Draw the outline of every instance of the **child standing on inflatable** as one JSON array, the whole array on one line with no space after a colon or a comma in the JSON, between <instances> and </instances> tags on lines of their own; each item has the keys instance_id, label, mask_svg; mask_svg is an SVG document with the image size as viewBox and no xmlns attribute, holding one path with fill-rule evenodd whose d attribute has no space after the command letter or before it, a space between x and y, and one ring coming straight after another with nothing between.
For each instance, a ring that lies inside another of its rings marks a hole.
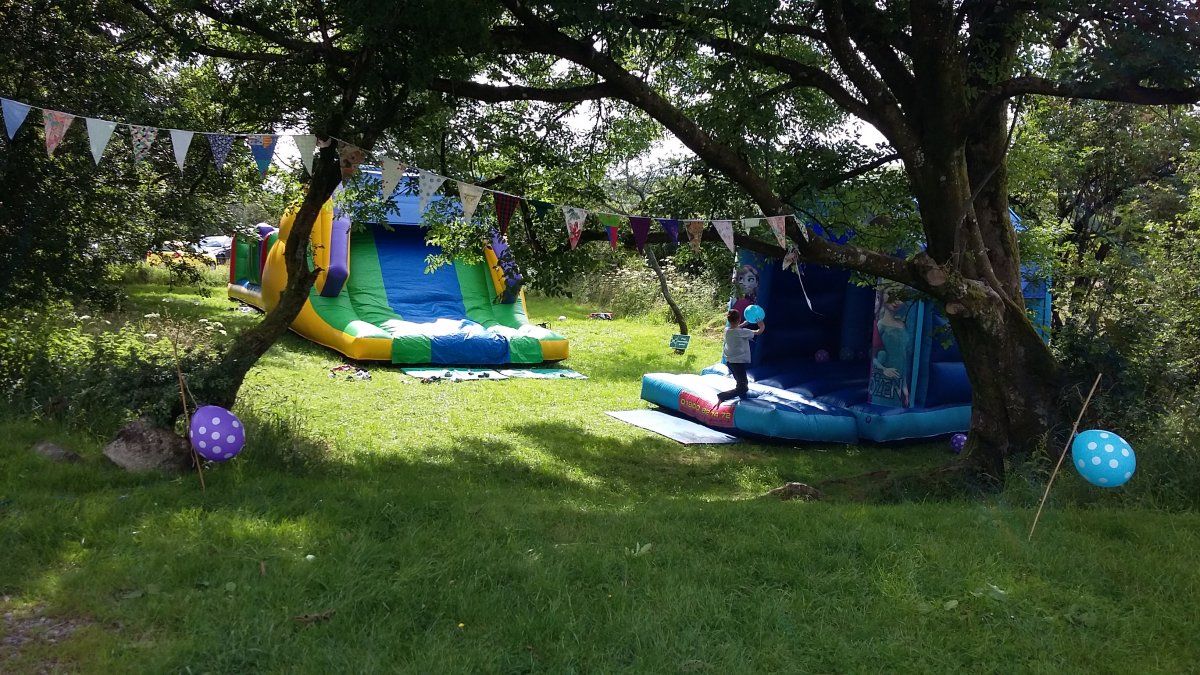
<instances>
[{"instance_id":1,"label":"child standing on inflatable","mask_svg":"<svg viewBox=\"0 0 1200 675\"><path fill-rule=\"evenodd\" d=\"M742 321L742 311L734 309L727 313L728 326L725 330L723 356L729 370L735 379L736 385L735 389L718 393L718 400L723 402L732 398L744 396L748 391L747 368L751 360L750 340L765 331L765 322L760 318L754 330L745 327L752 324Z\"/></svg>"}]
</instances>

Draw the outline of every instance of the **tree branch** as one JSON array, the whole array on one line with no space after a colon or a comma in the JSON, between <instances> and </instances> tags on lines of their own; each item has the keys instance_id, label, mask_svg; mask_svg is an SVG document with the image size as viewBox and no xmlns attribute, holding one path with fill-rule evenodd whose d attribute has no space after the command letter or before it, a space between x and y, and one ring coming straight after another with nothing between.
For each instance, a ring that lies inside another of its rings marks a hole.
<instances>
[{"instance_id":1,"label":"tree branch","mask_svg":"<svg viewBox=\"0 0 1200 675\"><path fill-rule=\"evenodd\" d=\"M1034 76L1021 76L1004 81L982 96L974 107L974 118L987 111L989 107L1009 98L1025 94L1035 94L1066 98L1076 98L1148 105L1187 105L1200 101L1200 86L1185 88L1159 88L1145 87L1135 83L1113 84L1073 82L1057 82Z\"/></svg>"},{"instance_id":2,"label":"tree branch","mask_svg":"<svg viewBox=\"0 0 1200 675\"><path fill-rule=\"evenodd\" d=\"M512 85L506 86L499 86L470 81L458 81L435 77L429 84L430 89L453 95L491 103L534 100L557 103L577 102L608 97L620 98L620 90L609 83L603 82L591 85L559 88L541 88Z\"/></svg>"}]
</instances>

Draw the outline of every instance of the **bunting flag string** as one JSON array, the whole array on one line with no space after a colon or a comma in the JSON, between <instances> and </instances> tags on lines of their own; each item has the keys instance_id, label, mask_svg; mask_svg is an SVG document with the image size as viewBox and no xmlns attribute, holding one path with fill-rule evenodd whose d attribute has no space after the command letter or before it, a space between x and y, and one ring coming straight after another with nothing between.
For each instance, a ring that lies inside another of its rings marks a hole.
<instances>
[{"instance_id":1,"label":"bunting flag string","mask_svg":"<svg viewBox=\"0 0 1200 675\"><path fill-rule=\"evenodd\" d=\"M89 138L90 147L95 163L98 165L106 147L110 140L116 126L115 122L99 119L87 118L85 122Z\"/></svg>"},{"instance_id":2,"label":"bunting flag string","mask_svg":"<svg viewBox=\"0 0 1200 675\"><path fill-rule=\"evenodd\" d=\"M506 234L516 208L524 199L542 219L553 209L562 209L572 250L578 245L588 215L595 214L607 231L611 244L615 246L623 218L628 218L637 251L643 251L655 219L672 242L678 243L681 223L686 228L691 248L698 252L709 220L695 219L656 218L596 212L500 192L453 179L457 183L465 221L472 220L485 191L492 192L501 235ZM248 134L168 129L176 165L182 170L196 132L207 136L214 163L219 171L223 169L236 138L245 138L260 173L265 175L275 156L280 134ZM98 166L117 126L129 126L135 164L148 159L160 127L122 123L96 118L85 117L91 155ZM319 139L313 134L284 134L292 138L306 171L312 173L315 150L337 142L339 165L344 178L354 175L371 154L354 144L335 138ZM795 218L805 240L809 234L798 214L757 216L737 219L748 236L766 220L780 245L787 250L791 267L795 268L798 254L787 241L785 228L787 217ZM42 112L47 153L52 156L77 116L71 113L39 108ZM14 139L34 105L0 97L0 108L9 140ZM397 159L375 155L381 166L383 191L389 197L396 190L408 167ZM448 177L417 168L420 209L422 213ZM711 220L724 244L731 250L735 250L734 219Z\"/></svg>"},{"instance_id":3,"label":"bunting flag string","mask_svg":"<svg viewBox=\"0 0 1200 675\"><path fill-rule=\"evenodd\" d=\"M131 126L131 137L135 164L143 161L148 158L154 139L157 133L157 128L145 126L136 126Z\"/></svg>"},{"instance_id":4,"label":"bunting flag string","mask_svg":"<svg viewBox=\"0 0 1200 675\"><path fill-rule=\"evenodd\" d=\"M73 120L76 116L58 111L42 110L45 130L45 143L48 156L53 156L54 151L61 141Z\"/></svg>"},{"instance_id":5,"label":"bunting flag string","mask_svg":"<svg viewBox=\"0 0 1200 675\"><path fill-rule=\"evenodd\" d=\"M512 216L520 201L518 197L504 193L498 192L494 192L493 197L501 235L505 236Z\"/></svg>"},{"instance_id":6,"label":"bunting flag string","mask_svg":"<svg viewBox=\"0 0 1200 675\"><path fill-rule=\"evenodd\" d=\"M470 223L476 209L483 195L484 188L476 185L464 183L460 181L458 185L460 200L463 210L463 218L464 222Z\"/></svg>"},{"instance_id":7,"label":"bunting flag string","mask_svg":"<svg viewBox=\"0 0 1200 675\"><path fill-rule=\"evenodd\" d=\"M178 167L182 171L184 167L187 154L194 135L194 131L171 129L170 134L174 156Z\"/></svg>"},{"instance_id":8,"label":"bunting flag string","mask_svg":"<svg viewBox=\"0 0 1200 675\"><path fill-rule=\"evenodd\" d=\"M614 252L617 248L618 240L618 228L614 226L611 226L607 228L608 239L612 249Z\"/></svg>"}]
</instances>

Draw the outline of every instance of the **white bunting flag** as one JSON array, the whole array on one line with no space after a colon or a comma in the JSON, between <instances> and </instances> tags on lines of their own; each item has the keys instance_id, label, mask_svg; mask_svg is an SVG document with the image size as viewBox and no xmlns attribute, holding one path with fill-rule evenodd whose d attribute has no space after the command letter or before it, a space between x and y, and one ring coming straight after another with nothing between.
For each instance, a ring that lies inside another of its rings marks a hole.
<instances>
[{"instance_id":1,"label":"white bunting flag","mask_svg":"<svg viewBox=\"0 0 1200 675\"><path fill-rule=\"evenodd\" d=\"M310 134L306 135L295 135L291 138L296 146L306 171L311 175L312 174L313 158L317 143L316 136Z\"/></svg>"},{"instance_id":2,"label":"white bunting flag","mask_svg":"<svg viewBox=\"0 0 1200 675\"><path fill-rule=\"evenodd\" d=\"M735 252L735 248L733 226L732 220L713 220L713 225L721 238L731 252Z\"/></svg>"},{"instance_id":3,"label":"white bunting flag","mask_svg":"<svg viewBox=\"0 0 1200 675\"><path fill-rule=\"evenodd\" d=\"M179 169L183 170L187 154L194 135L194 131L174 129L169 129L175 159Z\"/></svg>"},{"instance_id":4,"label":"white bunting flag","mask_svg":"<svg viewBox=\"0 0 1200 675\"><path fill-rule=\"evenodd\" d=\"M98 165L106 147L110 140L116 126L115 122L100 119L86 118L86 126L89 138L92 154L97 165Z\"/></svg>"},{"instance_id":5,"label":"white bunting flag","mask_svg":"<svg viewBox=\"0 0 1200 675\"><path fill-rule=\"evenodd\" d=\"M407 168L406 165L396 160L388 158L381 159L382 173L382 191L384 199L389 199L397 187Z\"/></svg>"},{"instance_id":6,"label":"white bunting flag","mask_svg":"<svg viewBox=\"0 0 1200 675\"><path fill-rule=\"evenodd\" d=\"M580 208L568 206L562 206L569 238L570 248L575 249L581 237L583 224L589 212Z\"/></svg>"},{"instance_id":7,"label":"white bunting flag","mask_svg":"<svg viewBox=\"0 0 1200 675\"><path fill-rule=\"evenodd\" d=\"M466 184L460 181L458 185L463 212L463 217L465 222L470 223L472 217L479 203L484 191L482 187L470 184Z\"/></svg>"},{"instance_id":8,"label":"white bunting flag","mask_svg":"<svg viewBox=\"0 0 1200 675\"><path fill-rule=\"evenodd\" d=\"M754 228L759 227L762 223L763 218L745 218L741 221L746 234L749 235Z\"/></svg>"},{"instance_id":9,"label":"white bunting flag","mask_svg":"<svg viewBox=\"0 0 1200 675\"><path fill-rule=\"evenodd\" d=\"M800 231L802 236L805 241L809 241L809 235L808 228L804 221L800 218L800 214L798 213L793 215L793 217L796 222L797 226Z\"/></svg>"},{"instance_id":10,"label":"white bunting flag","mask_svg":"<svg viewBox=\"0 0 1200 675\"><path fill-rule=\"evenodd\" d=\"M429 202L433 195L440 187L447 178L424 170L419 170L419 213L423 214Z\"/></svg>"},{"instance_id":11,"label":"white bunting flag","mask_svg":"<svg viewBox=\"0 0 1200 675\"><path fill-rule=\"evenodd\" d=\"M780 247L787 248L787 241L785 233L786 220L786 216L780 215L767 217L767 221L775 235Z\"/></svg>"}]
</instances>

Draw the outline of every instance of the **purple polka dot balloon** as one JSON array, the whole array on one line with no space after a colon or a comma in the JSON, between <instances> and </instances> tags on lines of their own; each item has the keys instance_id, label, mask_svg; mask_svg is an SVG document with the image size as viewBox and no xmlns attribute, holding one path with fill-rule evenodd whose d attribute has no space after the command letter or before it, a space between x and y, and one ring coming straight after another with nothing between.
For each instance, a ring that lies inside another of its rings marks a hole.
<instances>
[{"instance_id":1,"label":"purple polka dot balloon","mask_svg":"<svg viewBox=\"0 0 1200 675\"><path fill-rule=\"evenodd\" d=\"M195 451L207 460L217 462L227 461L239 453L245 442L245 432L242 423L232 412L218 406L201 406L192 417L189 430L189 439Z\"/></svg>"},{"instance_id":2,"label":"purple polka dot balloon","mask_svg":"<svg viewBox=\"0 0 1200 675\"><path fill-rule=\"evenodd\" d=\"M967 442L967 435L962 433L956 433L951 436L950 443L951 447L955 453L961 453Z\"/></svg>"},{"instance_id":3,"label":"purple polka dot balloon","mask_svg":"<svg viewBox=\"0 0 1200 675\"><path fill-rule=\"evenodd\" d=\"M830 354L827 350L821 349L815 352L814 358L817 363L824 363L830 361Z\"/></svg>"}]
</instances>

